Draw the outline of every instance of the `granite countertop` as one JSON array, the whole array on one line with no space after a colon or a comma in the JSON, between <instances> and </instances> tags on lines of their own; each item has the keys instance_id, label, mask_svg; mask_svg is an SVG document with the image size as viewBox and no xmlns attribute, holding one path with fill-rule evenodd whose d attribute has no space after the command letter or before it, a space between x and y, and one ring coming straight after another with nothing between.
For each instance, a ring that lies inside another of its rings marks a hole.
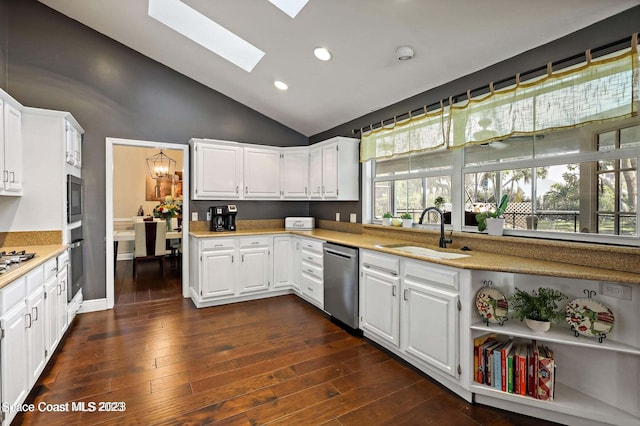
<instances>
[{"instance_id":1,"label":"granite countertop","mask_svg":"<svg viewBox=\"0 0 640 426\"><path fill-rule=\"evenodd\" d=\"M26 249L29 253L33 252L37 255L32 259L26 262L19 267L14 269L7 273L0 275L0 289L6 286L18 278L26 274L44 263L48 260L56 257L64 251L67 247L67 245L59 244L53 245L35 245L16 247L1 247L0 251L4 251L9 252L15 250L19 250Z\"/></svg>"},{"instance_id":2,"label":"granite countertop","mask_svg":"<svg viewBox=\"0 0 640 426\"><path fill-rule=\"evenodd\" d=\"M309 231L292 231L281 228L271 228L267 229L250 229L231 232L194 231L189 234L196 238L225 237L282 234L286 233L320 239L330 242L376 251L463 269L493 271L558 277L617 282L631 284L640 284L640 275L633 273L543 260L479 251L462 251L458 249L441 249L434 245L429 245L396 238L390 238L364 234L358 234L320 229L316 229ZM381 247L381 245L398 244L404 244L423 247L439 251L468 254L469 257L457 259L443 259L431 258L404 252L388 247Z\"/></svg>"}]
</instances>

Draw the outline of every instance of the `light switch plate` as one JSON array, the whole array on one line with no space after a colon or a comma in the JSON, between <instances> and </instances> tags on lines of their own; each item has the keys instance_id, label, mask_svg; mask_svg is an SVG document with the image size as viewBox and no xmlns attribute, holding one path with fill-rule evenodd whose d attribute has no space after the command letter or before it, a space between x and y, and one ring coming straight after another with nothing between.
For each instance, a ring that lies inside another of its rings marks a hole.
<instances>
[{"instance_id":1,"label":"light switch plate","mask_svg":"<svg viewBox=\"0 0 640 426\"><path fill-rule=\"evenodd\" d=\"M194 221L198 221L198 212L192 212L191 215L191 220Z\"/></svg>"},{"instance_id":2,"label":"light switch plate","mask_svg":"<svg viewBox=\"0 0 640 426\"><path fill-rule=\"evenodd\" d=\"M341 213L337 212L335 217L335 221L338 222L340 221L340 214Z\"/></svg>"},{"instance_id":3,"label":"light switch plate","mask_svg":"<svg viewBox=\"0 0 640 426\"><path fill-rule=\"evenodd\" d=\"M631 296L632 290L630 286L618 283L606 282L600 282L600 294L602 295L624 300L631 300Z\"/></svg>"},{"instance_id":4,"label":"light switch plate","mask_svg":"<svg viewBox=\"0 0 640 426\"><path fill-rule=\"evenodd\" d=\"M350 213L350 222L355 223L356 223L357 219L357 215L356 213L352 213L351 215Z\"/></svg>"}]
</instances>

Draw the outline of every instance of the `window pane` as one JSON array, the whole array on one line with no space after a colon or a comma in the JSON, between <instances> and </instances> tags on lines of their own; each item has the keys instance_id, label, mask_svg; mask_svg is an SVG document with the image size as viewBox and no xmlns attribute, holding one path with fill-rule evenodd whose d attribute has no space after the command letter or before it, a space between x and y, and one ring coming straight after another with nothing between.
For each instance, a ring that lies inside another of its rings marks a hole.
<instances>
[{"instance_id":1,"label":"window pane","mask_svg":"<svg viewBox=\"0 0 640 426\"><path fill-rule=\"evenodd\" d=\"M602 173L598 175L598 212L614 212L616 209L616 173Z\"/></svg>"},{"instance_id":2,"label":"window pane","mask_svg":"<svg viewBox=\"0 0 640 426\"><path fill-rule=\"evenodd\" d=\"M598 151L608 151L614 149L616 146L616 133L614 130L609 132L599 134L597 138L598 146Z\"/></svg>"},{"instance_id":3,"label":"window pane","mask_svg":"<svg viewBox=\"0 0 640 426\"><path fill-rule=\"evenodd\" d=\"M640 146L640 125L622 129L621 128L620 137L620 142L621 148L636 146Z\"/></svg>"},{"instance_id":4,"label":"window pane","mask_svg":"<svg viewBox=\"0 0 640 426\"><path fill-rule=\"evenodd\" d=\"M538 230L564 232L578 232L580 213L580 167L576 164L564 164L537 169L536 186L538 196L536 213Z\"/></svg>"},{"instance_id":5,"label":"window pane","mask_svg":"<svg viewBox=\"0 0 640 426\"><path fill-rule=\"evenodd\" d=\"M505 227L515 229L527 229L527 218L532 214L532 180L533 168L525 168L523 169L503 170L501 173L502 194L506 194L510 197L505 214Z\"/></svg>"},{"instance_id":6,"label":"window pane","mask_svg":"<svg viewBox=\"0 0 640 426\"><path fill-rule=\"evenodd\" d=\"M615 219L614 215L610 214L598 214L598 234L604 234L613 235L615 232Z\"/></svg>"},{"instance_id":7,"label":"window pane","mask_svg":"<svg viewBox=\"0 0 640 426\"><path fill-rule=\"evenodd\" d=\"M428 171L433 170L439 170L452 167L453 163L453 150L445 150L447 151L428 152L412 155L410 167L412 172Z\"/></svg>"},{"instance_id":8,"label":"window pane","mask_svg":"<svg viewBox=\"0 0 640 426\"><path fill-rule=\"evenodd\" d=\"M620 235L635 236L637 235L637 221L636 216L622 216L621 214L620 221Z\"/></svg>"},{"instance_id":9,"label":"window pane","mask_svg":"<svg viewBox=\"0 0 640 426\"><path fill-rule=\"evenodd\" d=\"M465 164L468 166L497 162L512 161L522 159L528 159L533 158L533 137L527 136L521 137L514 137L506 139L503 141L496 141L484 144L468 145L465 148Z\"/></svg>"},{"instance_id":10,"label":"window pane","mask_svg":"<svg viewBox=\"0 0 640 426\"><path fill-rule=\"evenodd\" d=\"M409 156L405 156L401 157L387 160L375 160L375 169L377 177L384 176L391 176L395 174L403 174L408 173L409 169Z\"/></svg>"},{"instance_id":11,"label":"window pane","mask_svg":"<svg viewBox=\"0 0 640 426\"><path fill-rule=\"evenodd\" d=\"M495 209L496 199L496 191L498 172L483 172L481 173L473 173L465 174L464 180L465 190L465 220L464 225L471 226L477 225L475 218L476 213L490 209Z\"/></svg>"},{"instance_id":12,"label":"window pane","mask_svg":"<svg viewBox=\"0 0 640 426\"><path fill-rule=\"evenodd\" d=\"M396 215L399 216L407 212L411 214L414 221L418 221L420 214L424 208L423 205L423 194L422 181L421 177L416 179L400 180L394 182L394 196Z\"/></svg>"},{"instance_id":13,"label":"window pane","mask_svg":"<svg viewBox=\"0 0 640 426\"><path fill-rule=\"evenodd\" d=\"M536 136L534 144L535 154L536 158L552 157L554 156L580 152L581 150L579 132L575 129L551 133ZM582 151L593 151L592 147L583 147Z\"/></svg>"},{"instance_id":14,"label":"window pane","mask_svg":"<svg viewBox=\"0 0 640 426\"><path fill-rule=\"evenodd\" d=\"M374 192L374 219L381 220L384 213L389 212L393 214L393 208L391 202L391 188L392 182L387 181L383 182L376 182Z\"/></svg>"}]
</instances>

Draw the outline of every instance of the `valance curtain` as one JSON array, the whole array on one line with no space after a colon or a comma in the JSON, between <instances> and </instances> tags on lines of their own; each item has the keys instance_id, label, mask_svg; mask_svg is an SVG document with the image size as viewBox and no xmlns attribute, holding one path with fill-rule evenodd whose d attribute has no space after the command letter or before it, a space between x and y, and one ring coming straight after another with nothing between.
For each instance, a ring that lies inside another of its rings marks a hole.
<instances>
[{"instance_id":1,"label":"valance curtain","mask_svg":"<svg viewBox=\"0 0 640 426\"><path fill-rule=\"evenodd\" d=\"M638 113L640 94L640 75L637 48L637 35L633 35L631 48L594 60L587 50L585 63L566 69L554 72L549 64L546 76L520 83L518 75L514 86L494 91L492 83L488 94L460 102L426 114L369 131L363 130L361 148L361 161L380 158L439 148L456 148L471 143L484 143L510 137L571 128L586 124L628 117Z\"/></svg>"}]
</instances>

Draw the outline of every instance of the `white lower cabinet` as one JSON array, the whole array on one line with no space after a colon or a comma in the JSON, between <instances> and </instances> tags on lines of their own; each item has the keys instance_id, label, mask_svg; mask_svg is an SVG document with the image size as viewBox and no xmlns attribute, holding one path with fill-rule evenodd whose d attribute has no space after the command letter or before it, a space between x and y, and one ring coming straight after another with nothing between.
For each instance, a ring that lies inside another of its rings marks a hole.
<instances>
[{"instance_id":1,"label":"white lower cabinet","mask_svg":"<svg viewBox=\"0 0 640 426\"><path fill-rule=\"evenodd\" d=\"M360 263L360 271L359 295L360 329L372 333L379 338L396 347L400 347L400 323L399 296L400 290L399 261L398 257L361 250Z\"/></svg>"},{"instance_id":2,"label":"white lower cabinet","mask_svg":"<svg viewBox=\"0 0 640 426\"><path fill-rule=\"evenodd\" d=\"M0 296L2 300L1 305L0 319L2 339L0 341L0 367L2 407L16 407L24 401L29 391L29 379L28 332L27 305L25 301L26 280L23 276L1 290ZM2 409L3 424L10 424L16 414L16 410L6 410Z\"/></svg>"},{"instance_id":3,"label":"white lower cabinet","mask_svg":"<svg viewBox=\"0 0 640 426\"><path fill-rule=\"evenodd\" d=\"M235 290L238 279L237 261L238 256L236 252L235 244L235 240L221 240L212 245L202 250L200 260L202 277L201 282L200 297L204 299L211 298L227 297L235 295Z\"/></svg>"},{"instance_id":4,"label":"white lower cabinet","mask_svg":"<svg viewBox=\"0 0 640 426\"><path fill-rule=\"evenodd\" d=\"M273 278L274 288L290 288L292 284L292 278L293 272L292 261L294 246L292 242L292 238L288 236L276 236L273 240Z\"/></svg>"},{"instance_id":5,"label":"white lower cabinet","mask_svg":"<svg viewBox=\"0 0 640 426\"><path fill-rule=\"evenodd\" d=\"M240 256L239 275L239 294L268 291L271 284L270 271L271 273L271 257L272 237L259 237L255 238L241 238L239 243L240 247L239 252Z\"/></svg>"},{"instance_id":6,"label":"white lower cabinet","mask_svg":"<svg viewBox=\"0 0 640 426\"><path fill-rule=\"evenodd\" d=\"M324 309L324 296L323 241L314 239L302 238L300 239L301 248L300 255L301 259L300 266L301 264L300 293L303 298L321 309Z\"/></svg>"},{"instance_id":7,"label":"white lower cabinet","mask_svg":"<svg viewBox=\"0 0 640 426\"><path fill-rule=\"evenodd\" d=\"M45 336L46 332L45 321L44 277L43 268L40 267L26 275L27 293L26 299L27 311L26 316L27 322L26 326L28 343L28 353L29 361L28 365L29 377L29 387L33 386L40 374L44 369L47 359L47 352Z\"/></svg>"},{"instance_id":8,"label":"white lower cabinet","mask_svg":"<svg viewBox=\"0 0 640 426\"><path fill-rule=\"evenodd\" d=\"M402 350L409 355L436 368L457 379L460 373L458 369L459 363L459 295L457 291L457 272L425 265L420 262L415 262L406 260L405 265L401 313ZM445 285L454 281L456 285Z\"/></svg>"}]
</instances>

